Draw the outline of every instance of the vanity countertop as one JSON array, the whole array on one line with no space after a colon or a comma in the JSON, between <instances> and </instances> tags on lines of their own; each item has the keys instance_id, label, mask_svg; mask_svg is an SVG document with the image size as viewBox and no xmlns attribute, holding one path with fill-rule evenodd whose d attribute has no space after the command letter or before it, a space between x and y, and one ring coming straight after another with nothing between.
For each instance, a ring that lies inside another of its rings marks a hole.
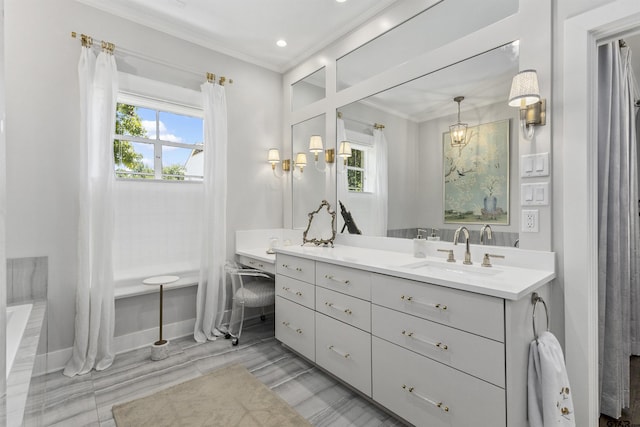
<instances>
[{"instance_id":1,"label":"vanity countertop","mask_svg":"<svg viewBox=\"0 0 640 427\"><path fill-rule=\"evenodd\" d=\"M554 253L548 252L550 261L540 267L525 268L521 266L516 267L508 265L502 260L491 261L494 265L490 267L481 267L480 262L475 260L473 265L463 265L460 259L455 263L447 263L443 257L428 256L424 258L417 258L408 253L341 245L333 247L297 246L292 245L275 249L277 253L295 256L378 273L414 280L511 300L518 300L555 278ZM523 250L517 250L518 256L525 255Z\"/></svg>"},{"instance_id":2,"label":"vanity countertop","mask_svg":"<svg viewBox=\"0 0 640 427\"><path fill-rule=\"evenodd\" d=\"M275 264L275 254L271 254L267 253L265 247L259 248L253 248L237 249L235 254L244 256L258 260L264 262L271 264Z\"/></svg>"}]
</instances>

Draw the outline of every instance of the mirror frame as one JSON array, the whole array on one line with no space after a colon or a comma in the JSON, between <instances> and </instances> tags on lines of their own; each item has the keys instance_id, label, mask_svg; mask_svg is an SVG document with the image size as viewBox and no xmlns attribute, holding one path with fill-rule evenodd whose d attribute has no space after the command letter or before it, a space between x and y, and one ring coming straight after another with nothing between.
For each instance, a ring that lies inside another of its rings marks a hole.
<instances>
[{"instance_id":1,"label":"mirror frame","mask_svg":"<svg viewBox=\"0 0 640 427\"><path fill-rule=\"evenodd\" d=\"M336 212L331 210L331 206L328 201L322 200L321 204L316 210L309 213L308 215L309 219L307 228L303 233L303 245L307 243L312 243L317 246L321 245L329 245L334 246L333 242L334 242L336 235ZM313 220L317 214L321 211L323 207L326 207L327 212L331 217L331 227L332 237L329 239L318 239L315 237L308 239L307 237L312 224Z\"/></svg>"}]
</instances>

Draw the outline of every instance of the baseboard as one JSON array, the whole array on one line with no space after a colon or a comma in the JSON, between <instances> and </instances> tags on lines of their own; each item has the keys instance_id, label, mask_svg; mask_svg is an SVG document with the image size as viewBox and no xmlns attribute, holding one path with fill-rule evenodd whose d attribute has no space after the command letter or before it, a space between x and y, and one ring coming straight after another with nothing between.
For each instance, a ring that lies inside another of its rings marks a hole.
<instances>
[{"instance_id":1,"label":"baseboard","mask_svg":"<svg viewBox=\"0 0 640 427\"><path fill-rule=\"evenodd\" d=\"M147 346L157 340L158 336L158 327L153 328L115 337L114 338L114 350L117 355L126 352ZM72 355L72 348L70 347L37 356L34 368L33 376L37 376L62 370ZM163 338L174 339L193 334L195 323L195 318L173 323L163 325Z\"/></svg>"}]
</instances>

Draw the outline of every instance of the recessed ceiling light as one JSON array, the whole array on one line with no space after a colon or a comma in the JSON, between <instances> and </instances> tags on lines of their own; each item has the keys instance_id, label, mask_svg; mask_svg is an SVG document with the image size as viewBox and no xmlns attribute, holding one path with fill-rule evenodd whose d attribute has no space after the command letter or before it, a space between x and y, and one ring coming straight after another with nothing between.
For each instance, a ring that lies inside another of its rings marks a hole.
<instances>
[{"instance_id":1,"label":"recessed ceiling light","mask_svg":"<svg viewBox=\"0 0 640 427\"><path fill-rule=\"evenodd\" d=\"M287 42L285 40L281 39L276 42L277 46L282 47L283 47L287 46Z\"/></svg>"},{"instance_id":2,"label":"recessed ceiling light","mask_svg":"<svg viewBox=\"0 0 640 427\"><path fill-rule=\"evenodd\" d=\"M336 2L341 3L346 2L346 0L336 0Z\"/></svg>"}]
</instances>

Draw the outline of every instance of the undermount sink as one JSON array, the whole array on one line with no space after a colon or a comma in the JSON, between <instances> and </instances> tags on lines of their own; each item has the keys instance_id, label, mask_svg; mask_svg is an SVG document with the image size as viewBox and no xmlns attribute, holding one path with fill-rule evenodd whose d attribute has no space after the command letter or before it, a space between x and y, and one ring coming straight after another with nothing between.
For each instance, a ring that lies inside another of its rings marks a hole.
<instances>
[{"instance_id":1,"label":"undermount sink","mask_svg":"<svg viewBox=\"0 0 640 427\"><path fill-rule=\"evenodd\" d=\"M430 271L436 271L460 274L465 274L487 276L494 276L502 273L502 270L494 267L484 267L473 265L466 265L443 262L431 261L421 261L399 266L402 268L409 269L418 272L422 272L426 273Z\"/></svg>"}]
</instances>

